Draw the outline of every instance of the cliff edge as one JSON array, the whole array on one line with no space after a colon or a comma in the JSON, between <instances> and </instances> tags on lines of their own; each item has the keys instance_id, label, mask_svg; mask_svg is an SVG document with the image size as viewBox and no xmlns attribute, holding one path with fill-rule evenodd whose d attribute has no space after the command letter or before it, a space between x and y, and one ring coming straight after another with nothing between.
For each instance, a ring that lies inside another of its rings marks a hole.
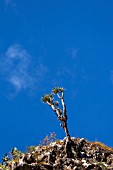
<instances>
[{"instance_id":1,"label":"cliff edge","mask_svg":"<svg viewBox=\"0 0 113 170\"><path fill-rule=\"evenodd\" d=\"M47 145L43 145L29 147L29 152L27 153L22 153L15 149L15 152L13 154L13 159L10 159L6 161L2 164L0 170L105 170L110 169L108 170L113 170L113 148L108 147L102 143L100 142L90 142L87 140L83 138L76 138L72 137L70 142L66 145L66 137L62 140L57 140L53 142L51 142ZM67 149L69 154L67 156Z\"/></svg>"}]
</instances>

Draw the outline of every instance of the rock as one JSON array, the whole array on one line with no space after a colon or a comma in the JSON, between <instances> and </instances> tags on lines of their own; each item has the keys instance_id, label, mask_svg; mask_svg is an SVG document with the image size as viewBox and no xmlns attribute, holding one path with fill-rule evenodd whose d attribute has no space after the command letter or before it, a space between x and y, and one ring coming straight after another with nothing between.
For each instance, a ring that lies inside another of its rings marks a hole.
<instances>
[{"instance_id":1,"label":"rock","mask_svg":"<svg viewBox=\"0 0 113 170\"><path fill-rule=\"evenodd\" d=\"M105 170L110 169L108 170L113 170L113 148L108 147L102 143L100 142L90 142L87 140L83 138L74 138L74 137L70 139L72 140L66 142L66 138L63 140L55 142L51 142L48 146L42 146L38 147L37 145L36 149L33 152L24 154L19 159L15 164L15 160L9 160L8 159L7 164L3 165L4 167L5 165L6 170ZM3 170L2 166L0 168L2 168L0 170ZM13 166L12 164L13 161Z\"/></svg>"}]
</instances>

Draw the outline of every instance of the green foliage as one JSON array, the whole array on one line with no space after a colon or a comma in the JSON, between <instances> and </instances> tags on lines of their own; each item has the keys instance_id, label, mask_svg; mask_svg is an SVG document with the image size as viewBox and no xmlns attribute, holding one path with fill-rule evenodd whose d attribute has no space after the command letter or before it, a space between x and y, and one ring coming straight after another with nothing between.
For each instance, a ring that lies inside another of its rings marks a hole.
<instances>
[{"instance_id":1,"label":"green foliage","mask_svg":"<svg viewBox=\"0 0 113 170\"><path fill-rule=\"evenodd\" d=\"M32 154L34 151L35 153L36 146L28 146L26 147L28 152Z\"/></svg>"},{"instance_id":2,"label":"green foliage","mask_svg":"<svg viewBox=\"0 0 113 170\"><path fill-rule=\"evenodd\" d=\"M56 87L52 90L53 94L56 94L60 92L64 92L64 89L62 88Z\"/></svg>"},{"instance_id":3,"label":"green foliage","mask_svg":"<svg viewBox=\"0 0 113 170\"><path fill-rule=\"evenodd\" d=\"M15 147L14 147L11 152L11 153L14 159L15 158L19 158L21 156L21 152Z\"/></svg>"},{"instance_id":4,"label":"green foliage","mask_svg":"<svg viewBox=\"0 0 113 170\"><path fill-rule=\"evenodd\" d=\"M42 99L43 102L47 102L52 103L53 99L51 98L53 98L52 94L47 94L43 96Z\"/></svg>"},{"instance_id":5,"label":"green foliage","mask_svg":"<svg viewBox=\"0 0 113 170\"><path fill-rule=\"evenodd\" d=\"M106 167L105 162L96 162L96 164L100 166L102 169L102 170L106 170Z\"/></svg>"},{"instance_id":6,"label":"green foliage","mask_svg":"<svg viewBox=\"0 0 113 170\"><path fill-rule=\"evenodd\" d=\"M10 170L10 168L9 167L5 167L7 166L5 165L0 164L0 169L5 170Z\"/></svg>"},{"instance_id":7,"label":"green foliage","mask_svg":"<svg viewBox=\"0 0 113 170\"><path fill-rule=\"evenodd\" d=\"M7 165L7 163L10 158L8 157L7 152L2 159L4 165Z\"/></svg>"},{"instance_id":8,"label":"green foliage","mask_svg":"<svg viewBox=\"0 0 113 170\"><path fill-rule=\"evenodd\" d=\"M55 87L50 94L46 94L42 97L42 101L45 103L48 102L52 104L53 104L53 95L51 94L56 94L64 92L64 89L63 88ZM55 104L58 105L58 101L57 100Z\"/></svg>"},{"instance_id":9,"label":"green foliage","mask_svg":"<svg viewBox=\"0 0 113 170\"><path fill-rule=\"evenodd\" d=\"M2 170L11 170L11 168L13 165L13 164L17 165L19 163L19 159L20 159L23 153L21 153L15 146L10 153L8 156L6 153L2 159L2 164L0 164L0 168L2 168Z\"/></svg>"}]
</instances>

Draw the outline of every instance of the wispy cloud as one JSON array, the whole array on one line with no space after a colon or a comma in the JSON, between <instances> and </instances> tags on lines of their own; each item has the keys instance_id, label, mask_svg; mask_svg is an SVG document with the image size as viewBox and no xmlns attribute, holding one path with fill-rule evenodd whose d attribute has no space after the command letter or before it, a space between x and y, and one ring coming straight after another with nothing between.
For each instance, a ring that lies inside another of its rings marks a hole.
<instances>
[{"instance_id":1,"label":"wispy cloud","mask_svg":"<svg viewBox=\"0 0 113 170\"><path fill-rule=\"evenodd\" d=\"M13 2L16 0L5 0L5 5L7 6L16 7L16 2Z\"/></svg>"},{"instance_id":2,"label":"wispy cloud","mask_svg":"<svg viewBox=\"0 0 113 170\"><path fill-rule=\"evenodd\" d=\"M65 54L66 52L65 57L65 61L64 61L63 65L59 65L59 67L57 69L57 77L60 78L60 76L63 83L63 79L66 78L72 83L74 83L76 78L77 67L77 63L76 60L79 49L78 49L75 47L69 47L65 49ZM64 62L65 64L65 65L64 67Z\"/></svg>"},{"instance_id":3,"label":"wispy cloud","mask_svg":"<svg viewBox=\"0 0 113 170\"><path fill-rule=\"evenodd\" d=\"M12 4L12 0L5 0L5 4L8 5Z\"/></svg>"},{"instance_id":4,"label":"wispy cloud","mask_svg":"<svg viewBox=\"0 0 113 170\"><path fill-rule=\"evenodd\" d=\"M79 49L75 47L70 47L66 49L67 54L73 59L75 59L77 56Z\"/></svg>"},{"instance_id":5,"label":"wispy cloud","mask_svg":"<svg viewBox=\"0 0 113 170\"><path fill-rule=\"evenodd\" d=\"M5 5L5 10L8 11L6 10L10 8L15 12L13 13L18 14L17 8L17 4L16 0L4 0L5 2L4 1Z\"/></svg>"},{"instance_id":6,"label":"wispy cloud","mask_svg":"<svg viewBox=\"0 0 113 170\"><path fill-rule=\"evenodd\" d=\"M71 95L74 98L78 91L78 85L81 85L81 81L83 86L85 86L88 82L88 74L84 66L84 65L81 64L81 65L77 62L80 61L78 57L78 55L79 49L72 47L68 47L70 48L65 49L65 55L62 62L60 63L59 64L54 75L55 75L53 79L52 79L54 87L55 86L63 86L65 89L65 87L71 89L75 89L73 90L69 90Z\"/></svg>"},{"instance_id":7,"label":"wispy cloud","mask_svg":"<svg viewBox=\"0 0 113 170\"><path fill-rule=\"evenodd\" d=\"M7 49L0 62L0 65L1 69L0 69L4 75L4 78L9 82L11 86L12 85L15 90L16 94L21 91L24 90L32 90L36 88L37 85L38 87L39 82L41 82L45 74L47 73L48 69L46 66L41 63L38 62L38 60L34 62L33 58L22 46L18 44L13 44L15 45L12 45Z\"/></svg>"}]
</instances>

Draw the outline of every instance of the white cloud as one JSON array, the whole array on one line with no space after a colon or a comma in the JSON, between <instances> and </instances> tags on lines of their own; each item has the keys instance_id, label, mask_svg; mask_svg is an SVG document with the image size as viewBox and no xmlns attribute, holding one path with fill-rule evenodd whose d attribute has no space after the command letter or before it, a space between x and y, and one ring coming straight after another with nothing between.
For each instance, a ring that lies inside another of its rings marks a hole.
<instances>
[{"instance_id":1,"label":"white cloud","mask_svg":"<svg viewBox=\"0 0 113 170\"><path fill-rule=\"evenodd\" d=\"M68 49L66 50L69 56L73 58L74 60L76 58L78 53L79 49L75 47L68 47L70 48L66 48Z\"/></svg>"},{"instance_id":2,"label":"white cloud","mask_svg":"<svg viewBox=\"0 0 113 170\"><path fill-rule=\"evenodd\" d=\"M5 0L5 4L8 5L12 3L12 0Z\"/></svg>"},{"instance_id":3,"label":"white cloud","mask_svg":"<svg viewBox=\"0 0 113 170\"><path fill-rule=\"evenodd\" d=\"M13 10L16 15L18 15L17 4L17 0L5 0L5 11L7 11L9 9Z\"/></svg>"},{"instance_id":4,"label":"white cloud","mask_svg":"<svg viewBox=\"0 0 113 170\"><path fill-rule=\"evenodd\" d=\"M16 94L22 90L32 90L36 88L37 85L38 87L39 81L40 83L43 79L45 74L47 73L48 69L48 68L41 63L37 62L39 61L34 61L30 54L23 48L22 47L22 46L18 44L13 44L15 45L12 45L7 49L0 62L0 71L2 72L5 79L6 80L12 85L15 90Z\"/></svg>"},{"instance_id":5,"label":"white cloud","mask_svg":"<svg viewBox=\"0 0 113 170\"><path fill-rule=\"evenodd\" d=\"M17 90L19 90L24 87L24 83L23 80L18 77L14 76L10 78L10 83L11 83L15 86Z\"/></svg>"},{"instance_id":6,"label":"white cloud","mask_svg":"<svg viewBox=\"0 0 113 170\"><path fill-rule=\"evenodd\" d=\"M15 4L14 0L5 0L5 5L8 6L10 5L14 7L15 6L17 5Z\"/></svg>"},{"instance_id":7,"label":"white cloud","mask_svg":"<svg viewBox=\"0 0 113 170\"><path fill-rule=\"evenodd\" d=\"M10 46L7 51L6 54L7 57L12 58L19 58L17 57L22 58L24 57L25 58L24 56L27 54L26 50L22 49L20 45L16 44L15 44L11 46Z\"/></svg>"}]
</instances>

